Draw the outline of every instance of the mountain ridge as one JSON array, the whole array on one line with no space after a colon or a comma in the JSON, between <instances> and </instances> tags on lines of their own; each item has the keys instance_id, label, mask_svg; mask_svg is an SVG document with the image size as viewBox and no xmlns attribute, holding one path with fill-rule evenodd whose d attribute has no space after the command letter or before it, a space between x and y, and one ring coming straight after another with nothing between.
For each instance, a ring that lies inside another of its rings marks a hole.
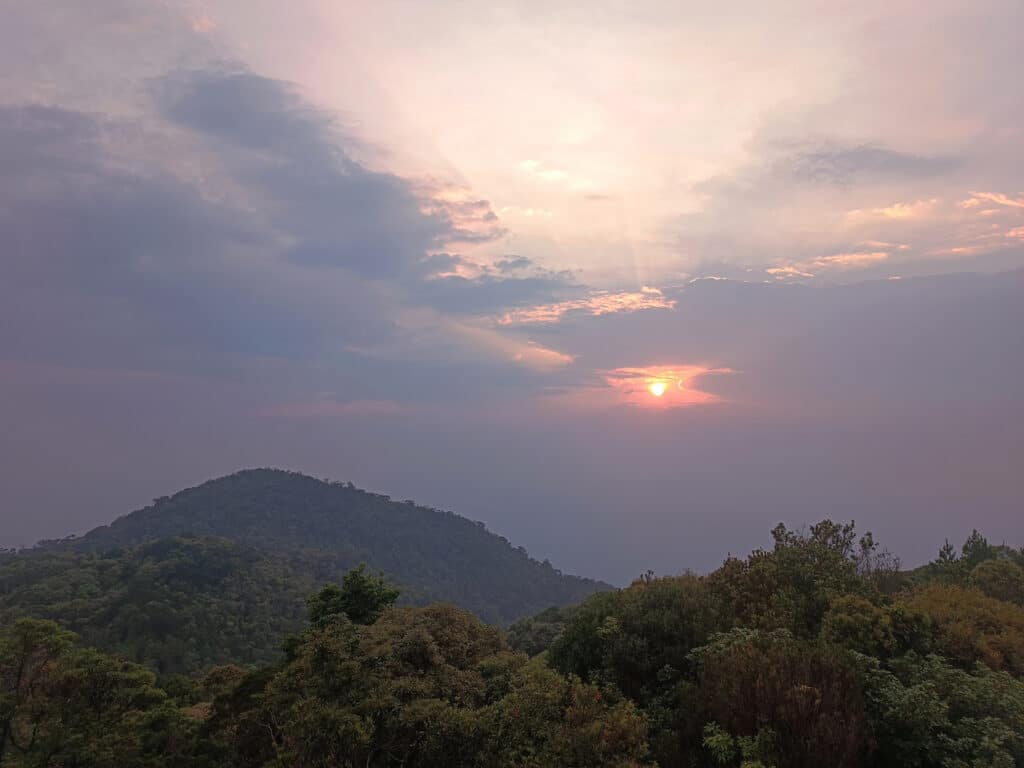
<instances>
[{"instance_id":1,"label":"mountain ridge","mask_svg":"<svg viewBox=\"0 0 1024 768\"><path fill-rule=\"evenodd\" d=\"M402 588L407 602L455 602L490 622L505 625L550 606L570 604L613 586L600 581L563 573L545 560L539 561L481 523L463 516L357 488L352 483L321 480L299 472L270 468L244 469L159 498L151 504L92 529L80 537L40 542L39 548L68 548L85 553L134 547L159 538L186 536L223 538L301 564L315 581L330 581L361 561L389 576Z\"/></svg>"}]
</instances>

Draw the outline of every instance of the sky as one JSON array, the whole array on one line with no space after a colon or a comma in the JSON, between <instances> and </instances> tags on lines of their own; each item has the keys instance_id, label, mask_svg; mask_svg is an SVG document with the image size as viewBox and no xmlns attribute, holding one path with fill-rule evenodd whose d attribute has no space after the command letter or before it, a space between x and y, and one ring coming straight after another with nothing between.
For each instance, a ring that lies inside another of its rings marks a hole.
<instances>
[{"instance_id":1,"label":"sky","mask_svg":"<svg viewBox=\"0 0 1024 768\"><path fill-rule=\"evenodd\" d=\"M564 570L623 583L646 571L705 570L767 542L777 521L797 528L824 518L854 520L911 565L929 560L947 537L959 542L976 526L992 540L1024 545L1024 91L1024 6L1017 0L794 0L790 2L470 2L203 0L0 1L0 546L83 532L168 493L244 467L280 466L449 509L476 520Z\"/></svg>"}]
</instances>

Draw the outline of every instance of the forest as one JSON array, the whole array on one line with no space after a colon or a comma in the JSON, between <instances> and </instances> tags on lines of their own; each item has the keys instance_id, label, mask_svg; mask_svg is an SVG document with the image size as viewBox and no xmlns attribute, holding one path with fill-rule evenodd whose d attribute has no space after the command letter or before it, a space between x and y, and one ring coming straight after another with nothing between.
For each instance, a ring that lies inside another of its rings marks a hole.
<instances>
[{"instance_id":1,"label":"forest","mask_svg":"<svg viewBox=\"0 0 1024 768\"><path fill-rule=\"evenodd\" d=\"M345 572L363 562L371 563L402 589L403 602L422 604L439 601L454 602L489 622L503 626L548 607L579 602L593 592L611 588L608 584L562 573L546 561L538 561L479 523L454 514L358 489L349 483L325 481L294 472L271 469L244 470L156 500L153 504L75 538L46 542L19 555L39 557L41 562L20 567L60 580L65 568L48 569L44 563L59 554L70 557L110 556L149 566L163 560L176 559L181 543L141 553L138 549L159 539L182 538L195 542L196 551L186 556L214 566L220 556L198 550L233 546L249 572L245 577L274 592L283 579L305 594L315 585L339 580ZM191 563L168 564L168 568L181 575L197 570ZM220 576L200 565L209 587ZM182 591L204 591L204 584L183 584ZM4 575L0 573L0 612L3 607ZM264 602L256 600L250 609L258 611ZM75 585L63 584L62 589L74 593ZM64 621L63 613L49 617ZM247 589L237 592L244 601ZM223 593L217 585L214 598ZM301 617L301 599L296 604Z\"/></svg>"},{"instance_id":2,"label":"forest","mask_svg":"<svg viewBox=\"0 0 1024 768\"><path fill-rule=\"evenodd\" d=\"M42 560L9 555L4 568L5 611L0 648L0 766L215 766L257 768L276 766L491 766L808 768L812 766L960 768L1024 766L1024 552L974 534L959 548L946 544L931 563L908 572L872 536L827 519L802 532L776 526L771 547L727 560L712 573L640 578L625 589L597 592L572 606L552 607L501 629L450 603L400 604L400 590L380 572L359 564L335 583L311 589L301 618L280 610L295 582L276 583L263 556L217 540L180 538L148 545L174 554L161 560L146 548L104 555L52 551ZM193 603L180 602L164 631L187 627L199 650L186 662L178 645L132 647L132 637L145 623L160 620L161 588L184 583L175 568L216 585ZM80 635L38 615L32 600L51 588L60 558L94 601L66 597L61 621L87 627ZM18 565L52 574L19 590L12 585ZM275 652L254 654L247 640L260 644L280 632ZM230 633L211 627L244 605ZM241 579L230 576L240 563L248 564ZM204 642L208 632L224 647Z\"/></svg>"}]
</instances>

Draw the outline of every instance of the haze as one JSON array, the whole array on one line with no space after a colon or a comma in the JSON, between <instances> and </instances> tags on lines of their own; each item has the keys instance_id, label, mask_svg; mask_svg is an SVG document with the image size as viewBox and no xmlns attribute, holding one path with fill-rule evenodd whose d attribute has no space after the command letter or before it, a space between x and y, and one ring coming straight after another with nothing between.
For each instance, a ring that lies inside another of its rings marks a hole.
<instances>
[{"instance_id":1,"label":"haze","mask_svg":"<svg viewBox=\"0 0 1024 768\"><path fill-rule=\"evenodd\" d=\"M649 569L664 573L714 568L726 553L765 544L773 524L853 519L913 565L975 528L1019 545L1024 527L1024 88L1024 6L1017 0L753 3L440 3L223 0L0 2L0 545L18 545L86 530L170 492L246 466L281 466L445 508L477 520L565 570L621 583Z\"/></svg>"}]
</instances>

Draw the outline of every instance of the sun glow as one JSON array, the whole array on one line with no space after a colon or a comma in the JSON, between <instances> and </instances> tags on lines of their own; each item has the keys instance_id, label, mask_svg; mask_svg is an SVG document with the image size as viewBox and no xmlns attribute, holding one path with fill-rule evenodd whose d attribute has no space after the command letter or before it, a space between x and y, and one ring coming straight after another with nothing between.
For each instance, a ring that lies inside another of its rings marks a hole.
<instances>
[{"instance_id":1,"label":"sun glow","mask_svg":"<svg viewBox=\"0 0 1024 768\"><path fill-rule=\"evenodd\" d=\"M666 390L666 384L662 381L656 381L649 384L648 389L651 394L656 397L662 397Z\"/></svg>"}]
</instances>

